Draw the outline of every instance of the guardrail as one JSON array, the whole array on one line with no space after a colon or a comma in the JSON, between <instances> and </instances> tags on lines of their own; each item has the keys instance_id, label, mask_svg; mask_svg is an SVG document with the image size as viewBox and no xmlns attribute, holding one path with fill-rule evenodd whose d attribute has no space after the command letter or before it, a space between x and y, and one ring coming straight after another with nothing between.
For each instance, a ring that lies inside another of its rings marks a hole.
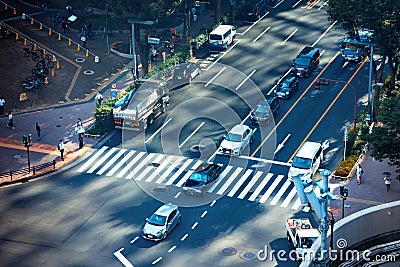
<instances>
[{"instance_id":1,"label":"guardrail","mask_svg":"<svg viewBox=\"0 0 400 267\"><path fill-rule=\"evenodd\" d=\"M56 161L54 160L49 162L48 162L30 167L31 168L26 168L0 173L0 184L7 183L18 180L23 179L28 179L40 174L42 174L50 169L52 171L56 170Z\"/></svg>"}]
</instances>

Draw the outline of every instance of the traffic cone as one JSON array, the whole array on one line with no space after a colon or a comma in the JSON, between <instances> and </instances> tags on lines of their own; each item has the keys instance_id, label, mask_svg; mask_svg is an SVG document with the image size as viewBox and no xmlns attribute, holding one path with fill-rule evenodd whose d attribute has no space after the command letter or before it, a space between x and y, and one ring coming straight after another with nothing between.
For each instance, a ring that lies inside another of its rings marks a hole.
<instances>
[{"instance_id":1,"label":"traffic cone","mask_svg":"<svg viewBox=\"0 0 400 267\"><path fill-rule=\"evenodd\" d=\"M34 23L34 19L32 18L31 18L31 25L35 24Z\"/></svg>"},{"instance_id":2,"label":"traffic cone","mask_svg":"<svg viewBox=\"0 0 400 267\"><path fill-rule=\"evenodd\" d=\"M49 28L48 35L52 35L52 31L51 28Z\"/></svg>"},{"instance_id":3,"label":"traffic cone","mask_svg":"<svg viewBox=\"0 0 400 267\"><path fill-rule=\"evenodd\" d=\"M37 47L35 43L33 46L33 50L36 51L37 49Z\"/></svg>"},{"instance_id":4,"label":"traffic cone","mask_svg":"<svg viewBox=\"0 0 400 267\"><path fill-rule=\"evenodd\" d=\"M89 53L87 49L86 51L86 57L90 56L89 55Z\"/></svg>"},{"instance_id":5,"label":"traffic cone","mask_svg":"<svg viewBox=\"0 0 400 267\"><path fill-rule=\"evenodd\" d=\"M77 51L80 51L81 49L79 43L77 46Z\"/></svg>"},{"instance_id":6,"label":"traffic cone","mask_svg":"<svg viewBox=\"0 0 400 267\"><path fill-rule=\"evenodd\" d=\"M27 44L27 41L25 37L24 42L24 46L28 45Z\"/></svg>"},{"instance_id":7,"label":"traffic cone","mask_svg":"<svg viewBox=\"0 0 400 267\"><path fill-rule=\"evenodd\" d=\"M16 8L14 8L13 14L16 15L17 13L16 12Z\"/></svg>"},{"instance_id":8,"label":"traffic cone","mask_svg":"<svg viewBox=\"0 0 400 267\"><path fill-rule=\"evenodd\" d=\"M43 56L46 56L46 51L47 50L43 49Z\"/></svg>"},{"instance_id":9,"label":"traffic cone","mask_svg":"<svg viewBox=\"0 0 400 267\"><path fill-rule=\"evenodd\" d=\"M60 62L58 60L57 63L56 68L59 69L60 69Z\"/></svg>"},{"instance_id":10,"label":"traffic cone","mask_svg":"<svg viewBox=\"0 0 400 267\"><path fill-rule=\"evenodd\" d=\"M16 35L15 39L18 40L19 38L18 33L16 33Z\"/></svg>"},{"instance_id":11,"label":"traffic cone","mask_svg":"<svg viewBox=\"0 0 400 267\"><path fill-rule=\"evenodd\" d=\"M42 30L43 28L42 23L40 23L40 25L39 29Z\"/></svg>"},{"instance_id":12,"label":"traffic cone","mask_svg":"<svg viewBox=\"0 0 400 267\"><path fill-rule=\"evenodd\" d=\"M70 47L72 43L71 39L68 39L68 44Z\"/></svg>"},{"instance_id":13,"label":"traffic cone","mask_svg":"<svg viewBox=\"0 0 400 267\"><path fill-rule=\"evenodd\" d=\"M55 55L53 53L52 58L53 63L54 62L57 61Z\"/></svg>"},{"instance_id":14,"label":"traffic cone","mask_svg":"<svg viewBox=\"0 0 400 267\"><path fill-rule=\"evenodd\" d=\"M58 39L60 42L61 38L61 34L58 34Z\"/></svg>"},{"instance_id":15,"label":"traffic cone","mask_svg":"<svg viewBox=\"0 0 400 267\"><path fill-rule=\"evenodd\" d=\"M54 77L55 76L55 72L54 67L51 71L51 76Z\"/></svg>"},{"instance_id":16,"label":"traffic cone","mask_svg":"<svg viewBox=\"0 0 400 267\"><path fill-rule=\"evenodd\" d=\"M8 6L9 5L5 4L5 10L8 10Z\"/></svg>"},{"instance_id":17,"label":"traffic cone","mask_svg":"<svg viewBox=\"0 0 400 267\"><path fill-rule=\"evenodd\" d=\"M46 75L45 80L45 84L49 84L48 77Z\"/></svg>"}]
</instances>

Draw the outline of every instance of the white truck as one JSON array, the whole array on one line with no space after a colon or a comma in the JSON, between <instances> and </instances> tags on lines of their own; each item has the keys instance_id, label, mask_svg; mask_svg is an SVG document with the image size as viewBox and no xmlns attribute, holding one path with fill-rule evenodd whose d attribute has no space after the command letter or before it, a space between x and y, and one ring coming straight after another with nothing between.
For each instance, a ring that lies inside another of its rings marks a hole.
<instances>
[{"instance_id":1,"label":"white truck","mask_svg":"<svg viewBox=\"0 0 400 267\"><path fill-rule=\"evenodd\" d=\"M169 104L169 90L166 81L154 80L145 80L140 82L141 85L134 89L115 104L113 111L113 115L115 127L121 129L146 130L148 126L152 124L155 118L156 118L161 114L165 112L166 108Z\"/></svg>"},{"instance_id":2,"label":"white truck","mask_svg":"<svg viewBox=\"0 0 400 267\"><path fill-rule=\"evenodd\" d=\"M287 240L292 243L296 251L297 257L299 259L303 259L306 253L310 251L311 246L320 235L320 233L318 229L313 228L308 218L291 218L286 220Z\"/></svg>"}]
</instances>

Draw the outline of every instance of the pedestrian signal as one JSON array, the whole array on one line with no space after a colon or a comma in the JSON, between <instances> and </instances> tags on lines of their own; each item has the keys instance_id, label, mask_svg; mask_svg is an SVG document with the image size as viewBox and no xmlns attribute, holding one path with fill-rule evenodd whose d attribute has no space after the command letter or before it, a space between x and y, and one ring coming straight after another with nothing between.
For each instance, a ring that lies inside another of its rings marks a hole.
<instances>
[{"instance_id":1,"label":"pedestrian signal","mask_svg":"<svg viewBox=\"0 0 400 267\"><path fill-rule=\"evenodd\" d=\"M22 138L23 144L26 145L28 144L28 137L25 135L23 135Z\"/></svg>"}]
</instances>

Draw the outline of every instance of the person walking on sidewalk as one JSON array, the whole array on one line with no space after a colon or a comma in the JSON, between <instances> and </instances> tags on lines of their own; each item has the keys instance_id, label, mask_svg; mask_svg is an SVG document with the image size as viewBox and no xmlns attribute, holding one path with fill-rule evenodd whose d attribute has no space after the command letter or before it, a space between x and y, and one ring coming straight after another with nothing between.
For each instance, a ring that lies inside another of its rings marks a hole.
<instances>
[{"instance_id":1,"label":"person walking on sidewalk","mask_svg":"<svg viewBox=\"0 0 400 267\"><path fill-rule=\"evenodd\" d=\"M60 142L58 144L58 149L60 152L61 156L61 160L64 161L64 144L62 139L60 139Z\"/></svg>"},{"instance_id":2,"label":"person walking on sidewalk","mask_svg":"<svg viewBox=\"0 0 400 267\"><path fill-rule=\"evenodd\" d=\"M362 175L364 172L360 164L358 164L356 171L357 180L357 184L361 184L361 179Z\"/></svg>"},{"instance_id":3,"label":"person walking on sidewalk","mask_svg":"<svg viewBox=\"0 0 400 267\"><path fill-rule=\"evenodd\" d=\"M386 175L384 178L385 183L386 187L386 191L389 191L391 184L391 180L390 176Z\"/></svg>"},{"instance_id":4,"label":"person walking on sidewalk","mask_svg":"<svg viewBox=\"0 0 400 267\"><path fill-rule=\"evenodd\" d=\"M8 122L7 127L10 128L15 129L14 124L13 115L11 111L9 111L8 116Z\"/></svg>"},{"instance_id":5,"label":"person walking on sidewalk","mask_svg":"<svg viewBox=\"0 0 400 267\"><path fill-rule=\"evenodd\" d=\"M79 149L82 149L84 145L83 142L83 134L79 134L78 141L79 139Z\"/></svg>"},{"instance_id":6,"label":"person walking on sidewalk","mask_svg":"<svg viewBox=\"0 0 400 267\"><path fill-rule=\"evenodd\" d=\"M94 99L98 101L98 105L102 105L101 104L103 100L103 97L101 93L99 92L98 91L95 97L96 98Z\"/></svg>"},{"instance_id":7,"label":"person walking on sidewalk","mask_svg":"<svg viewBox=\"0 0 400 267\"><path fill-rule=\"evenodd\" d=\"M37 139L39 142L41 139L41 129L38 122L36 122L36 126L34 127L36 127Z\"/></svg>"},{"instance_id":8,"label":"person walking on sidewalk","mask_svg":"<svg viewBox=\"0 0 400 267\"><path fill-rule=\"evenodd\" d=\"M4 98L1 96L0 99L0 115L3 115L4 113L4 107L6 102Z\"/></svg>"}]
</instances>

